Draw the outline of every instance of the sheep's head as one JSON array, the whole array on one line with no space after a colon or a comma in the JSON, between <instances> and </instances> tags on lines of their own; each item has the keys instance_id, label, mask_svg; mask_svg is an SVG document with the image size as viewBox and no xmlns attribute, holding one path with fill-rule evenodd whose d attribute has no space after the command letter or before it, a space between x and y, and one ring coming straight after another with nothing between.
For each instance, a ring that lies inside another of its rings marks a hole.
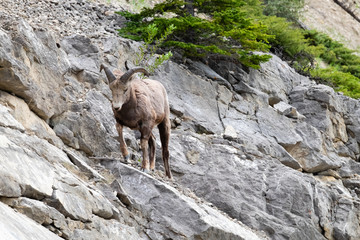
<instances>
[{"instance_id":1,"label":"sheep's head","mask_svg":"<svg viewBox=\"0 0 360 240\"><path fill-rule=\"evenodd\" d=\"M121 109L122 105L130 98L130 82L123 83L120 79L118 79L109 84L110 89L112 93L112 105L115 110L117 110Z\"/></svg>"},{"instance_id":2,"label":"sheep's head","mask_svg":"<svg viewBox=\"0 0 360 240\"><path fill-rule=\"evenodd\" d=\"M121 70L117 72L118 77L115 76L107 67L102 64L101 63L100 70L101 71L104 69L109 82L109 86L112 93L112 107L116 110L120 110L123 105L130 97L131 92L130 88L131 82L131 77L134 73L139 72L141 72L148 76L148 72L143 68L139 67L128 70L126 73L122 74Z\"/></svg>"}]
</instances>

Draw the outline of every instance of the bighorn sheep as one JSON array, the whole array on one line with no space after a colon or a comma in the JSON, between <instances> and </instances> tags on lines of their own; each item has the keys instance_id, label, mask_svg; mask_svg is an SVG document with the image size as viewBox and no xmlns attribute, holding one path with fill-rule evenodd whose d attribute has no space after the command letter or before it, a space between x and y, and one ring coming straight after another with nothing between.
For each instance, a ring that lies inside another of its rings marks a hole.
<instances>
[{"instance_id":1,"label":"bighorn sheep","mask_svg":"<svg viewBox=\"0 0 360 240\"><path fill-rule=\"evenodd\" d=\"M133 68L129 70L124 74L120 71L117 72L120 77L116 77L105 65L101 64L100 71L104 70L107 77L112 94L112 107L116 121L116 128L118 132L120 141L120 149L125 159L129 159L129 155L123 135L123 125L135 130L139 130L141 134L140 146L142 151L143 160L142 161L142 171L154 170L155 166L155 138L151 130L157 125L159 130L162 148L162 155L166 176L172 178L169 163L169 152L168 148L171 126L169 117L170 113L167 94L163 85L157 81L149 79L132 79L132 75L139 72L149 75L145 69L140 67Z\"/></svg>"}]
</instances>

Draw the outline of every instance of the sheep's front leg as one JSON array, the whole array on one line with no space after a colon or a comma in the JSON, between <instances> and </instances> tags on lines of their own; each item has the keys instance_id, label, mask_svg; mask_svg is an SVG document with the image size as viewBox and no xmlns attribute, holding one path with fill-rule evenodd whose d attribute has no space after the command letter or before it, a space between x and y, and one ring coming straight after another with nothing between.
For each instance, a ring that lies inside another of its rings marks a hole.
<instances>
[{"instance_id":1,"label":"sheep's front leg","mask_svg":"<svg viewBox=\"0 0 360 240\"><path fill-rule=\"evenodd\" d=\"M151 136L151 128L144 126L142 126L140 130L141 134L140 146L142 151L143 160L142 161L142 170L145 172L149 172L150 167L149 160L149 139Z\"/></svg>"},{"instance_id":2,"label":"sheep's front leg","mask_svg":"<svg viewBox=\"0 0 360 240\"><path fill-rule=\"evenodd\" d=\"M143 157L142 164L142 170L145 172L149 172L150 167L149 160L148 143L148 139L144 138L141 138L141 144L140 142Z\"/></svg>"},{"instance_id":3,"label":"sheep's front leg","mask_svg":"<svg viewBox=\"0 0 360 240\"><path fill-rule=\"evenodd\" d=\"M130 156L127 149L127 146L124 139L123 134L123 126L121 124L117 123L116 124L116 128L118 132L119 136L120 149L125 160L127 162Z\"/></svg>"}]
</instances>

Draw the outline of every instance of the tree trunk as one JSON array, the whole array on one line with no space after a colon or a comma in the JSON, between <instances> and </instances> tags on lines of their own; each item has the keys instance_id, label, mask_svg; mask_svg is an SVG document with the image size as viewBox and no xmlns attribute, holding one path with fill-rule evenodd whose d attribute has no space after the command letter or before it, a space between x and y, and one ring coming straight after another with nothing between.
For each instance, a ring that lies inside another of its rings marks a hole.
<instances>
[{"instance_id":1,"label":"tree trunk","mask_svg":"<svg viewBox=\"0 0 360 240\"><path fill-rule=\"evenodd\" d=\"M194 0L187 0L186 3L185 8L186 12L192 16L194 16L195 12L194 14Z\"/></svg>"}]
</instances>

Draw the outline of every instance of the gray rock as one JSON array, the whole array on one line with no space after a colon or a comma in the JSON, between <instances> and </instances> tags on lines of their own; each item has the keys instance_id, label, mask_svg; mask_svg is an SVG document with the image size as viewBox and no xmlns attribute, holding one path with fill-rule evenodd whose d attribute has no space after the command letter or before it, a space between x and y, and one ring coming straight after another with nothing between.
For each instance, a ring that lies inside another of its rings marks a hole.
<instances>
[{"instance_id":1,"label":"gray rock","mask_svg":"<svg viewBox=\"0 0 360 240\"><path fill-rule=\"evenodd\" d=\"M304 171L309 172L319 172L324 171L330 169L336 169L340 167L341 163L330 154L322 154L328 150L324 145L326 145L325 141L326 141L318 130L310 125L306 124L300 124L296 129L296 131L303 140L297 144L287 147L286 148L290 155L296 159L301 165Z\"/></svg>"},{"instance_id":2,"label":"gray rock","mask_svg":"<svg viewBox=\"0 0 360 240\"><path fill-rule=\"evenodd\" d=\"M232 87L230 83L225 79L222 77L207 65L204 64L204 63L196 61L195 62L188 59L187 58L187 63L189 67L190 70L195 74L206 77L215 81L222 85L224 85L229 88L231 89Z\"/></svg>"},{"instance_id":3,"label":"gray rock","mask_svg":"<svg viewBox=\"0 0 360 240\"><path fill-rule=\"evenodd\" d=\"M272 55L271 61L261 64L261 70L250 69L248 74L236 64L223 61L217 61L210 64L213 69L227 80L233 83L235 90L238 84L246 85L267 95L269 99L273 98L287 102L288 98L287 94L291 91L293 87L302 84L307 84L311 81L305 77L300 75L286 63L282 61L279 57ZM235 83L232 79L236 79Z\"/></svg>"},{"instance_id":4,"label":"gray rock","mask_svg":"<svg viewBox=\"0 0 360 240\"><path fill-rule=\"evenodd\" d=\"M61 42L61 46L65 51L68 55L69 60L71 69L74 73L78 73L84 70L95 72L99 72L98 71L100 65L99 60L99 54L98 56L99 51L97 47L91 43L90 39L84 36L80 35L73 36L64 38ZM85 76L79 76L83 78Z\"/></svg>"},{"instance_id":5,"label":"gray rock","mask_svg":"<svg viewBox=\"0 0 360 240\"><path fill-rule=\"evenodd\" d=\"M334 89L328 86L319 84L320 85L315 85L310 87L308 91L306 93L306 97L309 99L314 100L325 103L331 110L333 109L338 112L343 112L343 108L342 101L339 101L339 98L335 92Z\"/></svg>"},{"instance_id":6,"label":"gray rock","mask_svg":"<svg viewBox=\"0 0 360 240\"><path fill-rule=\"evenodd\" d=\"M67 150L64 150L72 162L85 174L90 178L94 178L98 180L106 180L100 174L87 164L85 158L80 155L76 154L76 153L69 149L65 149Z\"/></svg>"},{"instance_id":7,"label":"gray rock","mask_svg":"<svg viewBox=\"0 0 360 240\"><path fill-rule=\"evenodd\" d=\"M41 157L37 157L36 153L24 147L17 141L28 141L28 139L22 135L19 136L15 130L0 128L1 135L0 146L1 157L0 159L2 167L0 170L1 174L0 175L1 180L0 195L7 197L12 197L27 196L35 198L41 198L52 195L53 189L52 190L53 179L55 174L48 162L42 160ZM18 139L13 139L14 136Z\"/></svg>"},{"instance_id":8,"label":"gray rock","mask_svg":"<svg viewBox=\"0 0 360 240\"><path fill-rule=\"evenodd\" d=\"M306 117L297 112L296 108L295 108L288 104L282 101L280 101L280 102L274 105L273 107L280 113L288 117L296 119L302 119Z\"/></svg>"},{"instance_id":9,"label":"gray rock","mask_svg":"<svg viewBox=\"0 0 360 240\"><path fill-rule=\"evenodd\" d=\"M161 75L156 75L155 79L160 81L165 87L168 93L169 100L172 111L181 112L181 117L192 123L192 127L196 132L213 133L219 133L223 132L223 127L221 122L219 116L216 98L217 98L217 93L216 89L211 82L204 80L197 76L193 75L188 71L178 65L171 62L169 62L160 69L162 70ZM187 80L191 75L191 81Z\"/></svg>"},{"instance_id":10,"label":"gray rock","mask_svg":"<svg viewBox=\"0 0 360 240\"><path fill-rule=\"evenodd\" d=\"M360 175L360 163L355 161L351 159L345 159L342 163L342 165L340 169L338 171L341 177L344 178L349 178L357 176L355 175Z\"/></svg>"},{"instance_id":11,"label":"gray rock","mask_svg":"<svg viewBox=\"0 0 360 240\"><path fill-rule=\"evenodd\" d=\"M62 52L58 48L54 48L50 45L56 45L54 40L49 33L44 40L44 35L38 36L29 25L24 20L18 22L17 28L12 39L1 30L0 36L1 45L8 47L0 49L0 56L4 66L0 72L1 79L0 84L0 89L13 93L23 98L29 104L30 108L42 118L47 120L53 115L62 111L65 107L63 99L60 96L59 89L63 88L62 76L67 68L67 60ZM33 64L26 65L30 58ZM44 101L45 98L49 101Z\"/></svg>"},{"instance_id":12,"label":"gray rock","mask_svg":"<svg viewBox=\"0 0 360 240\"><path fill-rule=\"evenodd\" d=\"M105 238L111 240L135 240L148 239L139 235L134 227L130 227L117 221L113 220L106 220L99 218L95 216L92 220L92 223L87 226L89 227L83 228L77 228L72 231L69 237L71 239L79 239L96 240Z\"/></svg>"},{"instance_id":13,"label":"gray rock","mask_svg":"<svg viewBox=\"0 0 360 240\"><path fill-rule=\"evenodd\" d=\"M1 235L3 239L12 240L60 240L63 239L51 232L44 227L35 222L34 221L15 211L5 204L0 202L0 220L1 224L0 225L0 229Z\"/></svg>"},{"instance_id":14,"label":"gray rock","mask_svg":"<svg viewBox=\"0 0 360 240\"><path fill-rule=\"evenodd\" d=\"M57 136L62 139L63 142L69 146L70 146L76 149L79 149L79 143L78 139L74 137L74 133L64 125L60 123L61 124L57 124L54 128L54 130Z\"/></svg>"},{"instance_id":15,"label":"gray rock","mask_svg":"<svg viewBox=\"0 0 360 240\"><path fill-rule=\"evenodd\" d=\"M217 207L231 216L256 229L264 230L271 239L281 239L291 235L300 240L307 236L316 239L323 239L316 223L316 215L307 213L314 212L313 205L314 200L311 177L305 178L301 173L284 166L277 161L266 159L249 160L246 153L239 150L239 146L232 147L221 141L216 144L207 142L203 137L199 139L188 136L181 136L179 145L173 145L171 149L171 159L177 159L172 164L174 172L179 174L178 182L192 189L196 195L201 197L212 203ZM185 153L190 150L197 151L199 155L199 159L196 164L190 165L186 157L180 153ZM289 223L289 217L294 220ZM308 231L303 231L305 226Z\"/></svg>"},{"instance_id":16,"label":"gray rock","mask_svg":"<svg viewBox=\"0 0 360 240\"><path fill-rule=\"evenodd\" d=\"M240 81L233 87L235 92L239 93L240 94L249 94L254 98L254 102L255 102L260 106L264 106L268 105L269 101L269 96L265 93L264 93L257 89L250 86L248 83Z\"/></svg>"},{"instance_id":17,"label":"gray rock","mask_svg":"<svg viewBox=\"0 0 360 240\"><path fill-rule=\"evenodd\" d=\"M17 121L14 118L10 113L10 110L6 107L2 105L0 105L0 126L5 127L21 130L19 131L25 131L25 128Z\"/></svg>"},{"instance_id":18,"label":"gray rock","mask_svg":"<svg viewBox=\"0 0 360 240\"><path fill-rule=\"evenodd\" d=\"M74 220L79 220L83 222L91 221L92 213L104 218L109 218L113 216L113 213L111 205L108 200L101 195L88 189L87 187L76 179L71 177L69 177L59 181L55 181L54 186L53 185L54 190L51 197L47 201L49 205L57 209L64 215Z\"/></svg>"},{"instance_id":19,"label":"gray rock","mask_svg":"<svg viewBox=\"0 0 360 240\"><path fill-rule=\"evenodd\" d=\"M335 239L356 239L360 234L360 228L358 223L357 225L358 218L355 212L357 211L357 207L355 207L353 202L351 199L347 198L340 198L339 203L336 208L335 217L336 215L336 221L334 225L334 232L333 234ZM349 224L344 225L343 222L347 222Z\"/></svg>"},{"instance_id":20,"label":"gray rock","mask_svg":"<svg viewBox=\"0 0 360 240\"><path fill-rule=\"evenodd\" d=\"M306 117L305 121L311 125L322 131L326 132L330 137L330 139L341 139L344 143L348 141L345 122L343 118L343 112L344 110L343 103L340 97L337 97L333 89L326 86L320 85L316 85L308 88L306 87L297 87L290 93L291 103L302 114Z\"/></svg>"},{"instance_id":21,"label":"gray rock","mask_svg":"<svg viewBox=\"0 0 360 240\"><path fill-rule=\"evenodd\" d=\"M140 239L134 229L119 222L120 216L119 210L94 186L83 182L76 174L86 180L86 176L74 166L64 152L46 141L35 136L30 136L15 129L0 127L0 159L2 167L1 172L0 197L6 197L4 201L36 221L46 226L52 231L69 239L80 239L82 231L85 236L93 236L92 240L101 235L106 236L110 239L117 239L121 236L125 239ZM87 171L95 175L98 181L105 181L102 177L88 166ZM112 228L122 227L120 231L113 231ZM92 226L84 227L87 222L92 222ZM24 228L33 228L32 225L26 224ZM18 231L19 237L23 232L9 228L13 231ZM84 164L82 170L87 165Z\"/></svg>"},{"instance_id":22,"label":"gray rock","mask_svg":"<svg viewBox=\"0 0 360 240\"><path fill-rule=\"evenodd\" d=\"M118 134L115 128L115 121L111 107L111 103L99 92L92 88L85 96L86 98L82 100L81 106L76 112L70 111L65 112L57 117L52 119L52 123L55 127L54 128L66 142L74 143L76 147L78 142L79 149L91 155L100 156L108 155L110 153L119 151L119 143L113 138L118 135Z\"/></svg>"},{"instance_id":23,"label":"gray rock","mask_svg":"<svg viewBox=\"0 0 360 240\"><path fill-rule=\"evenodd\" d=\"M343 100L344 100L344 104L346 108L346 112L345 121L347 130L350 136L351 135L353 139L354 137L359 144L360 141L360 123L359 121L360 111L359 107L360 105L359 101L350 98L344 97Z\"/></svg>"},{"instance_id":24,"label":"gray rock","mask_svg":"<svg viewBox=\"0 0 360 240\"><path fill-rule=\"evenodd\" d=\"M218 110L219 114L219 118L222 119L227 117L227 113L233 100L233 96L234 96L233 92L226 87L222 85L218 85L217 88L218 95L217 98Z\"/></svg>"},{"instance_id":25,"label":"gray rock","mask_svg":"<svg viewBox=\"0 0 360 240\"><path fill-rule=\"evenodd\" d=\"M236 137L238 137L236 132L234 128L230 125L229 125L225 127L225 129L223 137L226 139L233 140L238 138Z\"/></svg>"},{"instance_id":26,"label":"gray rock","mask_svg":"<svg viewBox=\"0 0 360 240\"><path fill-rule=\"evenodd\" d=\"M302 137L298 134L297 134L295 129L297 125L287 118L284 118L272 108L268 107L266 108L262 108L257 112L257 116L260 128L263 135L275 138L278 143L282 146L286 148L293 146L303 141Z\"/></svg>"},{"instance_id":27,"label":"gray rock","mask_svg":"<svg viewBox=\"0 0 360 240\"><path fill-rule=\"evenodd\" d=\"M23 130L30 134L34 134L40 138L45 139L51 143L61 148L63 144L59 138L58 138L53 130L46 122L29 109L29 107L24 100L5 92L0 91L0 101L2 105L8 106L9 112L16 121L13 121L14 124L18 122L22 125Z\"/></svg>"},{"instance_id":28,"label":"gray rock","mask_svg":"<svg viewBox=\"0 0 360 240\"><path fill-rule=\"evenodd\" d=\"M69 37L65 37L61 42L61 46L65 51L68 55L73 55L78 56L82 55L98 53L99 51L97 47L91 43L91 42L90 38L80 35L74 35L76 36Z\"/></svg>"},{"instance_id":29,"label":"gray rock","mask_svg":"<svg viewBox=\"0 0 360 240\"><path fill-rule=\"evenodd\" d=\"M14 208L21 213L27 216L31 219L35 221L39 224L45 226L53 224L60 229L64 229L67 227L66 224L65 217L59 212L54 208L51 207L40 201L27 198L21 197L19 198L8 198L3 200L3 202L10 206Z\"/></svg>"},{"instance_id":30,"label":"gray rock","mask_svg":"<svg viewBox=\"0 0 360 240\"><path fill-rule=\"evenodd\" d=\"M359 234L359 144L359 101L337 94L329 87L317 84L298 74L286 63L274 56L258 70L246 69L235 63L219 61L207 64L192 63L198 74L194 75L184 67L169 61L154 77L163 83L168 90L174 124L170 142L171 166L178 191L143 174L125 167L121 168L125 192L119 185L112 190L110 184L116 179L108 170L85 158L86 154L100 156L119 153L119 145L113 137L117 135L110 103L111 95L103 73L98 73L100 63L105 62L113 68L123 69L125 60L133 60L140 44L113 36L112 29L121 24L121 18L114 17L108 6L82 1L25 1L15 1L33 27L24 21L15 19L8 0L3 0L1 4L6 14L0 12L0 62L0 88L15 95L0 93L0 199L66 239L165 239L169 238L212 239L249 239L253 232L209 207L213 205L252 228L263 231L271 239L356 239ZM134 156L139 156L137 139L127 130L126 140ZM51 21L57 22L52 29L62 35L73 35L59 40L40 26ZM24 229L38 228L29 223L22 229L10 227L1 232L23 234ZM156 170L162 168L161 154L158 150ZM129 209L123 208L118 196L128 205ZM295 109L307 118L299 120ZM212 202L205 205L200 198ZM189 190L191 198L183 196ZM71 153L62 151L71 147Z\"/></svg>"}]
</instances>

